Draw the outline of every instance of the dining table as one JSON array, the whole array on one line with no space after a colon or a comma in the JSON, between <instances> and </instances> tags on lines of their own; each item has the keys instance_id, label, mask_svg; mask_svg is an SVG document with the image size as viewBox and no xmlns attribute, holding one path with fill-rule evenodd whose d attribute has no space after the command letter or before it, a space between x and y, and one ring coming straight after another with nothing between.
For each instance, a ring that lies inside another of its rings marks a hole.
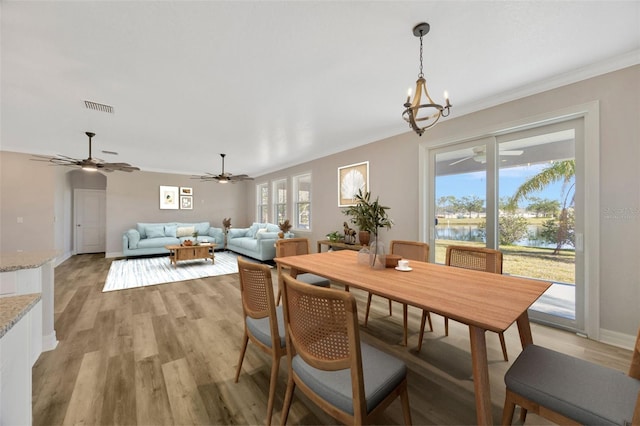
<instances>
[{"instance_id":1,"label":"dining table","mask_svg":"<svg viewBox=\"0 0 640 426\"><path fill-rule=\"evenodd\" d=\"M523 348L533 342L527 309L551 286L550 282L484 272L419 261L410 261L410 271L400 271L394 268L374 269L366 263L358 263L358 252L343 250L278 258L274 259L276 263L289 269L292 276L302 273L311 273L325 277L346 287L358 289L453 319L469 326L470 344L477 422L478 426L493 424L487 351L485 336L486 331L503 332L516 322Z\"/></svg>"}]
</instances>

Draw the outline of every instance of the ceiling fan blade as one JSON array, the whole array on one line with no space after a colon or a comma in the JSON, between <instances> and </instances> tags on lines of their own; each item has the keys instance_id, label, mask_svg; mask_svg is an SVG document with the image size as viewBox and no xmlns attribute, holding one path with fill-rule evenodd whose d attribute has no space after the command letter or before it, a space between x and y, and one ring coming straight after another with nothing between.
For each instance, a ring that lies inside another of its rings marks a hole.
<instances>
[{"instance_id":1,"label":"ceiling fan blade","mask_svg":"<svg viewBox=\"0 0 640 426\"><path fill-rule=\"evenodd\" d=\"M501 151L500 150L499 155L513 156L517 156L523 154L524 151L522 150L507 150L505 151Z\"/></svg>"},{"instance_id":2,"label":"ceiling fan blade","mask_svg":"<svg viewBox=\"0 0 640 426\"><path fill-rule=\"evenodd\" d=\"M470 156L463 158L449 164L451 166L452 166L467 160L473 158L473 156Z\"/></svg>"}]
</instances>

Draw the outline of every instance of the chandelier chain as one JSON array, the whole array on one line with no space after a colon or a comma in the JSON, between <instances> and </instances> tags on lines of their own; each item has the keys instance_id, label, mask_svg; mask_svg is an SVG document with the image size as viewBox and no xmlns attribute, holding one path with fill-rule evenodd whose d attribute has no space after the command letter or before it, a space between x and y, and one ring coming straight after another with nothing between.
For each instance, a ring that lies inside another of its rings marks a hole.
<instances>
[{"instance_id":1,"label":"chandelier chain","mask_svg":"<svg viewBox=\"0 0 640 426\"><path fill-rule=\"evenodd\" d=\"M423 71L423 35L421 30L420 32L420 67L419 78L421 78L424 76Z\"/></svg>"}]
</instances>

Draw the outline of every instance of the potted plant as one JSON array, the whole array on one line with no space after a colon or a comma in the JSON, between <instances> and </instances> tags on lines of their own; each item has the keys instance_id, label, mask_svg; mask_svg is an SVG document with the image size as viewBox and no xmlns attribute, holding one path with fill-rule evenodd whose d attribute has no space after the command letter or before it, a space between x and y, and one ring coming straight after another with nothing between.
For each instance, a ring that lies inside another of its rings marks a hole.
<instances>
[{"instance_id":1,"label":"potted plant","mask_svg":"<svg viewBox=\"0 0 640 426\"><path fill-rule=\"evenodd\" d=\"M372 261L371 267L375 265L377 256L384 253L384 246L378 241L378 237L380 228L385 228L390 229L393 223L389 217L387 211L391 208L381 205L378 197L373 201L371 201L371 193L368 191L363 193L361 189L355 197L356 204L345 209L343 213L351 217L351 222L355 224L360 230L369 232L373 237L376 248L371 245ZM383 264L385 259L381 259Z\"/></svg>"},{"instance_id":2,"label":"potted plant","mask_svg":"<svg viewBox=\"0 0 640 426\"><path fill-rule=\"evenodd\" d=\"M277 234L280 238L284 238L286 233L288 233L292 226L290 223L291 222L287 219L283 222L278 225L281 231Z\"/></svg>"},{"instance_id":3,"label":"potted plant","mask_svg":"<svg viewBox=\"0 0 640 426\"><path fill-rule=\"evenodd\" d=\"M330 242L339 242L342 238L343 237L341 233L338 231L334 231L326 235L326 236Z\"/></svg>"}]
</instances>

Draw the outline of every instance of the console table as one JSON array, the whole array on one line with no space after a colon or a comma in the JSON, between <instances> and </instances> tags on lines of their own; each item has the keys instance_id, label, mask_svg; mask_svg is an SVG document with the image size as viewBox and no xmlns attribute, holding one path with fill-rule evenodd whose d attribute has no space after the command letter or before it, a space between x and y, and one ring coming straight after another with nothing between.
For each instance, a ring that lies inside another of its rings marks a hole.
<instances>
[{"instance_id":1,"label":"console table","mask_svg":"<svg viewBox=\"0 0 640 426\"><path fill-rule=\"evenodd\" d=\"M364 246L357 244L349 244L342 242L333 242L329 240L318 240L317 243L317 251L318 253L322 252L322 246L325 245L330 249L332 248L337 249L344 249L357 251L361 250Z\"/></svg>"}]
</instances>

